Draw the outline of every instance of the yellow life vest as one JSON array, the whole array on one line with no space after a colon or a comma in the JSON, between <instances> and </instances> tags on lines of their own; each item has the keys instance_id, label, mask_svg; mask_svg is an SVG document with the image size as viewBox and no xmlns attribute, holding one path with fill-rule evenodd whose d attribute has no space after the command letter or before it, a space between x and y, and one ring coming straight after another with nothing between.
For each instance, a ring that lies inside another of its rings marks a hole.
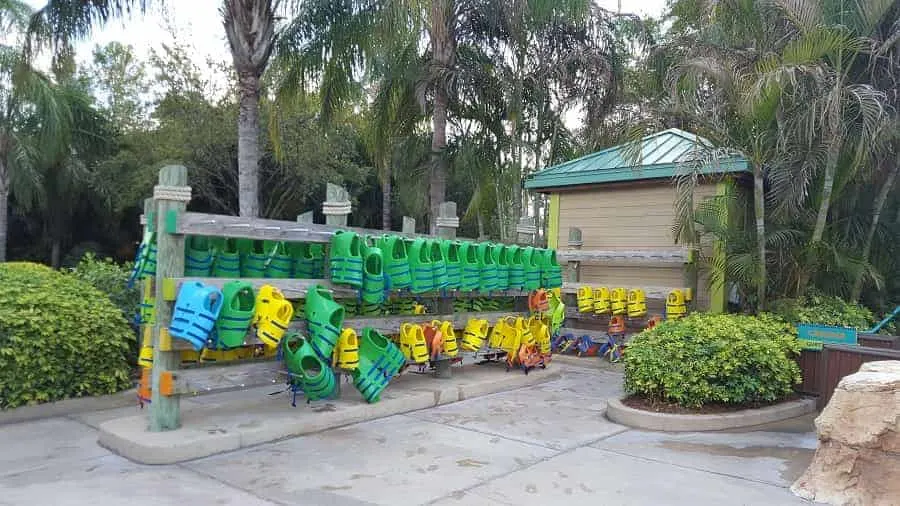
<instances>
[{"instance_id":1,"label":"yellow life vest","mask_svg":"<svg viewBox=\"0 0 900 506\"><path fill-rule=\"evenodd\" d=\"M443 354L449 357L456 357L458 353L458 344L456 335L451 322L449 321L444 321L434 320L430 323L438 328L439 328L443 339Z\"/></svg>"},{"instance_id":2,"label":"yellow life vest","mask_svg":"<svg viewBox=\"0 0 900 506\"><path fill-rule=\"evenodd\" d=\"M590 313L594 311L594 297L592 288L588 286L580 286L577 291L577 303L578 311L582 313Z\"/></svg>"},{"instance_id":3,"label":"yellow life vest","mask_svg":"<svg viewBox=\"0 0 900 506\"><path fill-rule=\"evenodd\" d=\"M609 314L611 310L610 291L605 287L599 287L594 289L594 314L601 315Z\"/></svg>"},{"instance_id":4,"label":"yellow life vest","mask_svg":"<svg viewBox=\"0 0 900 506\"><path fill-rule=\"evenodd\" d=\"M357 334L353 328L344 328L341 333L334 351L333 363L337 368L351 371L357 369L359 365L359 342Z\"/></svg>"},{"instance_id":5,"label":"yellow life vest","mask_svg":"<svg viewBox=\"0 0 900 506\"><path fill-rule=\"evenodd\" d=\"M287 330L293 316L293 307L278 288L270 285L264 285L257 292L254 320L257 326L257 336L267 347L276 349L281 339Z\"/></svg>"},{"instance_id":6,"label":"yellow life vest","mask_svg":"<svg viewBox=\"0 0 900 506\"><path fill-rule=\"evenodd\" d=\"M400 348L407 360L420 364L428 361L429 357L428 349L423 329L419 324L403 323L400 330Z\"/></svg>"},{"instance_id":7,"label":"yellow life vest","mask_svg":"<svg viewBox=\"0 0 900 506\"><path fill-rule=\"evenodd\" d=\"M470 319L467 324L464 330L460 345L463 350L472 351L478 351L483 345L488 333L489 323L483 319Z\"/></svg>"}]
</instances>

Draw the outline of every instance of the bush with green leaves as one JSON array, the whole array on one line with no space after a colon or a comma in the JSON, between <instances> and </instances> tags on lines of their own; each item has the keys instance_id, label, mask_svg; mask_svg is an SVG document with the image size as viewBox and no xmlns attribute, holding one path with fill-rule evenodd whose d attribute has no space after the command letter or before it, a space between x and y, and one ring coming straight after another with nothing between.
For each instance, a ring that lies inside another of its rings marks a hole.
<instances>
[{"instance_id":1,"label":"bush with green leaves","mask_svg":"<svg viewBox=\"0 0 900 506\"><path fill-rule=\"evenodd\" d=\"M109 258L99 259L93 253L87 252L79 261L75 267L71 269L72 274L108 295L112 302L121 309L124 317L130 321L138 311L140 302L140 292L137 286L128 287L127 283L130 276L131 268L130 263L120 265Z\"/></svg>"},{"instance_id":2,"label":"bush with green leaves","mask_svg":"<svg viewBox=\"0 0 900 506\"><path fill-rule=\"evenodd\" d=\"M103 292L69 274L55 271L43 265L28 263L0 263L0 409L77 397L112 393L131 387L127 356L136 337L121 312Z\"/></svg>"},{"instance_id":3,"label":"bush with green leaves","mask_svg":"<svg viewBox=\"0 0 900 506\"><path fill-rule=\"evenodd\" d=\"M872 312L864 306L846 301L837 297L816 294L812 294L795 299L783 299L772 302L771 311L786 321L793 324L806 323L856 328L861 330L870 328L876 323Z\"/></svg>"},{"instance_id":4,"label":"bush with green leaves","mask_svg":"<svg viewBox=\"0 0 900 506\"><path fill-rule=\"evenodd\" d=\"M664 322L635 336L630 342L625 353L625 388L628 393L637 394L653 402L669 402L692 409L710 403L727 404L752 404L776 401L788 396L801 379L799 367L793 358L800 352L800 344L793 334L791 326L772 316L717 315L696 313L682 319Z\"/></svg>"}]
</instances>

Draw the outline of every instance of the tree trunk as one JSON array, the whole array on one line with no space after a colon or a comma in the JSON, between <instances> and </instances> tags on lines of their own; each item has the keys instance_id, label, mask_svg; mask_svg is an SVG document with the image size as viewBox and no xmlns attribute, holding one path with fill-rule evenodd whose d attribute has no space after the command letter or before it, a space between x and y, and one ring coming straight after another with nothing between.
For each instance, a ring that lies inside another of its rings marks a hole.
<instances>
[{"instance_id":1,"label":"tree trunk","mask_svg":"<svg viewBox=\"0 0 900 506\"><path fill-rule=\"evenodd\" d=\"M0 262L5 262L7 258L8 213L9 197L9 181L6 163L7 157L5 150L0 151Z\"/></svg>"},{"instance_id":2,"label":"tree trunk","mask_svg":"<svg viewBox=\"0 0 900 506\"><path fill-rule=\"evenodd\" d=\"M758 163L754 163L753 167L754 185L754 204L757 242L759 261L759 276L757 290L757 311L764 311L766 307L767 272L766 257L766 242L764 178L763 177L762 168Z\"/></svg>"},{"instance_id":3,"label":"tree trunk","mask_svg":"<svg viewBox=\"0 0 900 506\"><path fill-rule=\"evenodd\" d=\"M874 238L880 219L882 211L900 170L900 164L896 160L893 168L888 174L887 179L881 189L875 201L872 222L868 231L862 254L862 262L868 262ZM861 271L855 279L851 294L851 301L857 302L861 295L863 280L863 274Z\"/></svg>"},{"instance_id":4,"label":"tree trunk","mask_svg":"<svg viewBox=\"0 0 900 506\"><path fill-rule=\"evenodd\" d=\"M238 124L238 159L239 193L239 215L245 217L257 217L259 213L259 195L258 191L259 179L258 171L259 153L259 77L252 73L242 73L239 77L240 106Z\"/></svg>"},{"instance_id":5,"label":"tree trunk","mask_svg":"<svg viewBox=\"0 0 900 506\"><path fill-rule=\"evenodd\" d=\"M382 229L386 231L391 231L391 225L392 183L391 179L392 175L391 167L389 164L385 169L382 181L382 198L383 202L382 217Z\"/></svg>"},{"instance_id":6,"label":"tree trunk","mask_svg":"<svg viewBox=\"0 0 900 506\"><path fill-rule=\"evenodd\" d=\"M820 204L813 232L808 247L805 269L801 270L798 286L798 295L803 294L815 269L815 251L822 240L829 212L837 165L839 161L843 138L840 129L840 107L838 102L830 107L828 119L830 132L833 137L828 146L824 178Z\"/></svg>"},{"instance_id":7,"label":"tree trunk","mask_svg":"<svg viewBox=\"0 0 900 506\"><path fill-rule=\"evenodd\" d=\"M5 181L0 181L0 262L5 262L7 258L7 245L8 223L8 207L9 193L6 187Z\"/></svg>"},{"instance_id":8,"label":"tree trunk","mask_svg":"<svg viewBox=\"0 0 900 506\"><path fill-rule=\"evenodd\" d=\"M61 265L61 240L57 237L51 238L51 266L55 269L59 269Z\"/></svg>"},{"instance_id":9,"label":"tree trunk","mask_svg":"<svg viewBox=\"0 0 900 506\"><path fill-rule=\"evenodd\" d=\"M447 164L445 160L447 112L448 98L446 92L439 87L436 91L433 118L433 134L431 156L431 169L429 185L429 224L432 235L436 233L436 220L439 215L440 204L444 201L446 194Z\"/></svg>"},{"instance_id":10,"label":"tree trunk","mask_svg":"<svg viewBox=\"0 0 900 506\"><path fill-rule=\"evenodd\" d=\"M444 76L455 66L456 43L453 27L452 10L448 0L433 0L431 7L430 39L433 52L433 74L436 81L433 114L433 134L431 152L431 166L429 194L429 227L432 234L436 234L436 219L439 215L439 207L446 197L447 165L445 154L447 143L447 113L449 98Z\"/></svg>"}]
</instances>

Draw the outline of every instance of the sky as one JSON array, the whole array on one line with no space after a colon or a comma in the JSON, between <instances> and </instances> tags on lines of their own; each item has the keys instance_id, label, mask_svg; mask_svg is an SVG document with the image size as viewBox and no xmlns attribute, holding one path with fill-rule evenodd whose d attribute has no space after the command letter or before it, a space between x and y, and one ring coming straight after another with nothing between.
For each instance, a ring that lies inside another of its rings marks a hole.
<instances>
[{"instance_id":1,"label":"sky","mask_svg":"<svg viewBox=\"0 0 900 506\"><path fill-rule=\"evenodd\" d=\"M218 8L223 0L167 0L163 2L151 2L151 7L145 15L135 15L134 19L116 20L94 33L89 41L82 41L78 47L78 57L83 61L88 61L93 47L115 41L133 46L137 56L143 59L149 57L151 48L159 49L165 43L173 41L173 30L180 42L187 47L194 62L201 68L205 68L207 60L231 61ZM594 0L599 6L615 11L621 3L621 11L647 16L661 16L667 0ZM38 8L44 5L44 0L25 0L33 7Z\"/></svg>"}]
</instances>

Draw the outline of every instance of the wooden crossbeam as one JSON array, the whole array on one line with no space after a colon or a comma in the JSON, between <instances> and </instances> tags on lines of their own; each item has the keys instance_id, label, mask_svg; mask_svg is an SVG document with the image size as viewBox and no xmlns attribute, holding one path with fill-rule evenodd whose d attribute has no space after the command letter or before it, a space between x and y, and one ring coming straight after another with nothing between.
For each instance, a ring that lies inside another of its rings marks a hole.
<instances>
[{"instance_id":1,"label":"wooden crossbeam","mask_svg":"<svg viewBox=\"0 0 900 506\"><path fill-rule=\"evenodd\" d=\"M328 279L280 279L258 278L241 278L238 280L251 283L255 290L265 285L271 285L281 290L287 299L293 300L304 299L309 288L314 285L320 285L331 291L334 298L355 298L359 295L356 289L343 285L334 284ZM446 290L442 292L428 292L420 294L413 294L409 292L391 292L391 298L421 298L425 299L438 297L445 298L487 298L527 296L529 291L521 290L497 290L486 294L476 291ZM221 289L226 282L233 281L229 278L171 278L166 282L167 287L164 291L164 300L174 301L183 283L198 281L210 286L214 286Z\"/></svg>"},{"instance_id":2,"label":"wooden crossbeam","mask_svg":"<svg viewBox=\"0 0 900 506\"><path fill-rule=\"evenodd\" d=\"M563 262L603 263L605 264L614 263L637 264L668 264L677 265L687 263L689 255L687 250L681 249L656 249L634 250L594 250L566 249L557 251L557 260Z\"/></svg>"},{"instance_id":3,"label":"wooden crossbeam","mask_svg":"<svg viewBox=\"0 0 900 506\"><path fill-rule=\"evenodd\" d=\"M349 230L364 235L380 236L386 233L384 230L368 229L353 227L333 226L291 221L241 217L189 212L168 216L167 232L176 234L210 236L294 242L319 243L328 243L336 230ZM395 232L388 232L392 235L417 238L433 238L433 236Z\"/></svg>"},{"instance_id":4,"label":"wooden crossbeam","mask_svg":"<svg viewBox=\"0 0 900 506\"><path fill-rule=\"evenodd\" d=\"M627 289L638 288L643 289L647 300L666 300L669 293L676 288L662 287L639 287L628 286ZM569 294L577 294L577 290L584 286L588 286L594 288L605 286L611 289L615 286L601 283L565 283L562 289L562 293Z\"/></svg>"},{"instance_id":5,"label":"wooden crossbeam","mask_svg":"<svg viewBox=\"0 0 900 506\"><path fill-rule=\"evenodd\" d=\"M415 323L419 324L428 323L434 320L451 321L455 329L463 328L471 318L485 319L492 324L500 318L511 315L519 316L523 314L508 310L508 312L472 312L438 315L434 314L428 315L397 315L377 317L355 317L345 319L343 327L348 328L361 329L369 327L387 335L394 335L399 333L401 323ZM303 333L307 333L307 326L301 315L290 324L290 330ZM187 342L173 337L171 346L175 350L194 350ZM249 333L244 342L245 346L262 344L255 335Z\"/></svg>"}]
</instances>

